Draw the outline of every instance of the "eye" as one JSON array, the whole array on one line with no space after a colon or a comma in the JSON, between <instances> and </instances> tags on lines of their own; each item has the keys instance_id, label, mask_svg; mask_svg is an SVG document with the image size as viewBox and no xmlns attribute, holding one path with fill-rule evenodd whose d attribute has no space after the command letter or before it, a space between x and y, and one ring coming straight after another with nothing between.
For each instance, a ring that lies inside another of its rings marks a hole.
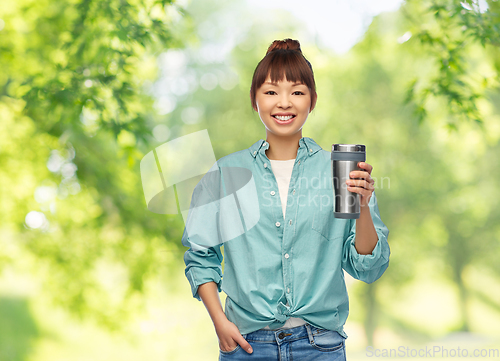
<instances>
[{"instance_id":1,"label":"eye","mask_svg":"<svg viewBox=\"0 0 500 361\"><path fill-rule=\"evenodd\" d=\"M298 95L304 95L304 93L300 91L296 91L292 94L294 94L298 93Z\"/></svg>"},{"instance_id":2,"label":"eye","mask_svg":"<svg viewBox=\"0 0 500 361\"><path fill-rule=\"evenodd\" d=\"M277 94L273 91L271 90L264 93L265 94L273 93Z\"/></svg>"}]
</instances>

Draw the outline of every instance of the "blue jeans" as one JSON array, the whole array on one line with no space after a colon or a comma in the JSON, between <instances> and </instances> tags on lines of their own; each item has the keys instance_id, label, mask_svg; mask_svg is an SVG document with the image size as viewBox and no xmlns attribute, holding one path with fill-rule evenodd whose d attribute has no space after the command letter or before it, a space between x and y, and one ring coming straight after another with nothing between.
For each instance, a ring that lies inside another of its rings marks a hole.
<instances>
[{"instance_id":1,"label":"blue jeans","mask_svg":"<svg viewBox=\"0 0 500 361\"><path fill-rule=\"evenodd\" d=\"M300 360L301 361L313 360L322 361L346 361L345 348L345 338L337 332L316 327L308 323L293 328L278 330L259 330L246 334L242 335L253 348L253 353L249 354L238 345L232 351L225 351L219 350L219 361L225 360L284 361Z\"/></svg>"}]
</instances>

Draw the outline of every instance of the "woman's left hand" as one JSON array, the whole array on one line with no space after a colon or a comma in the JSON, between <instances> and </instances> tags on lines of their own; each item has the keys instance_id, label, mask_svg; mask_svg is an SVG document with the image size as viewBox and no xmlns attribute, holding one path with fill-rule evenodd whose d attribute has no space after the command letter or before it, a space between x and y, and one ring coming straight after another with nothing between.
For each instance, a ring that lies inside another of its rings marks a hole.
<instances>
[{"instance_id":1,"label":"woman's left hand","mask_svg":"<svg viewBox=\"0 0 500 361\"><path fill-rule=\"evenodd\" d=\"M347 189L352 192L360 194L361 198L360 203L361 207L367 206L374 190L374 181L371 176L371 174L373 167L369 164L365 162L358 162L358 168L364 169L361 171L357 170L355 171L351 171L349 175L352 178L346 181L347 186L348 185ZM358 178L356 179L352 179L353 178Z\"/></svg>"}]
</instances>

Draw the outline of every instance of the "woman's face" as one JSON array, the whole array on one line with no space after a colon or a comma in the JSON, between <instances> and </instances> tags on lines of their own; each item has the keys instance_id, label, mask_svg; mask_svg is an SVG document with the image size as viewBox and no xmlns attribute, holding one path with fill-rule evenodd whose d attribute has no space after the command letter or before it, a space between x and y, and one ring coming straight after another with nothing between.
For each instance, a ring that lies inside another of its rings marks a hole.
<instances>
[{"instance_id":1,"label":"woman's face","mask_svg":"<svg viewBox=\"0 0 500 361\"><path fill-rule=\"evenodd\" d=\"M304 84L300 83L296 84L287 80L285 76L284 81L279 81L273 84L269 76L256 92L256 101L257 109L254 108L258 113L267 130L267 131L279 136L289 136L299 132L302 128L309 114L313 109L311 106L311 96L309 88Z\"/></svg>"}]
</instances>

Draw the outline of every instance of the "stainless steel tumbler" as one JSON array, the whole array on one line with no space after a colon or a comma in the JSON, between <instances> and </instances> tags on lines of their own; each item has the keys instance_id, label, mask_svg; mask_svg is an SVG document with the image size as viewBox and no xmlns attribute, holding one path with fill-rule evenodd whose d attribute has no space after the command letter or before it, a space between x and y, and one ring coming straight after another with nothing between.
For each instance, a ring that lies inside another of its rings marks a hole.
<instances>
[{"instance_id":1,"label":"stainless steel tumbler","mask_svg":"<svg viewBox=\"0 0 500 361\"><path fill-rule=\"evenodd\" d=\"M354 170L362 170L357 165L358 162L364 162L366 159L365 146L357 144L333 144L331 154L332 172L332 176L334 195L334 215L336 218L349 219L357 219L360 215L360 195L352 192L347 189L346 180L350 179L349 173Z\"/></svg>"}]
</instances>

